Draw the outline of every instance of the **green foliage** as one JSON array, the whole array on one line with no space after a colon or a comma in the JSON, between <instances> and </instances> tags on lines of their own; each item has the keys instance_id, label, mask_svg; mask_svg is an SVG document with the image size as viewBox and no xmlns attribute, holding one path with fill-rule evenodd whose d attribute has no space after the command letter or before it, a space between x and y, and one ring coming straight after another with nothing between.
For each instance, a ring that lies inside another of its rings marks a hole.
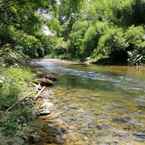
<instances>
[{"instance_id":1,"label":"green foliage","mask_svg":"<svg viewBox=\"0 0 145 145\"><path fill-rule=\"evenodd\" d=\"M40 57L45 55L45 50L43 49L47 49L49 44L48 43L46 48L46 42L41 41L41 39L38 35L39 31L40 31L42 26L44 23L40 17L37 13L38 8L45 8L50 9L51 6L50 6L48 1L46 0L41 1L43 0L38 1L30 0L21 1L17 0L14 1L0 0L0 37L1 41L0 42L0 46L2 46L8 43L12 45L14 49L16 46L22 52L30 56L31 57ZM54 23L56 27L56 22L54 22ZM43 37L43 34L41 34L41 37Z\"/></svg>"},{"instance_id":2,"label":"green foliage","mask_svg":"<svg viewBox=\"0 0 145 145\"><path fill-rule=\"evenodd\" d=\"M24 101L19 103L12 108L12 109L7 112L7 109L12 106L20 99L28 94L28 92L32 92L31 88L29 86L29 82L32 81L33 76L32 72L28 69L27 68L13 67L5 68L1 67L0 76L0 109L1 117L0 122L1 138L3 135L3 138L10 136L12 140L13 141L15 137L19 137L23 140L22 138L25 133L25 128L30 126L33 119L32 112L32 103L29 99L29 103L28 101Z\"/></svg>"},{"instance_id":3,"label":"green foliage","mask_svg":"<svg viewBox=\"0 0 145 145\"><path fill-rule=\"evenodd\" d=\"M136 26L131 26L126 32L125 36L129 45L128 50L129 58L128 60L130 63L137 64L145 63L145 31L143 27L142 26L134 27Z\"/></svg>"},{"instance_id":4,"label":"green foliage","mask_svg":"<svg viewBox=\"0 0 145 145\"><path fill-rule=\"evenodd\" d=\"M54 31L59 35L62 31L63 30L58 19L54 18L48 22L48 27L53 31Z\"/></svg>"},{"instance_id":5,"label":"green foliage","mask_svg":"<svg viewBox=\"0 0 145 145\"><path fill-rule=\"evenodd\" d=\"M114 0L112 6L112 15L113 13L112 18L112 20L116 23L118 24L129 25L133 23L133 8L134 0L122 0L122 1L120 0L116 1L118 0Z\"/></svg>"},{"instance_id":6,"label":"green foliage","mask_svg":"<svg viewBox=\"0 0 145 145\"><path fill-rule=\"evenodd\" d=\"M134 47L140 47L138 46L142 44L140 43L143 43L145 39L144 37L145 31L143 27L144 26L140 26L134 27L136 26L132 26L128 28L126 32L125 37L126 38L128 43L130 44L128 45L132 45Z\"/></svg>"},{"instance_id":7,"label":"green foliage","mask_svg":"<svg viewBox=\"0 0 145 145\"><path fill-rule=\"evenodd\" d=\"M81 53L83 50L82 51L83 45L83 41L85 32L88 28L88 22L86 21L78 21L73 25L72 32L71 34L70 32L70 42L71 40L69 52L74 56L71 57L80 57Z\"/></svg>"},{"instance_id":8,"label":"green foliage","mask_svg":"<svg viewBox=\"0 0 145 145\"><path fill-rule=\"evenodd\" d=\"M7 120L5 120L2 122L1 122L0 126L4 135L13 137L17 135L18 137L18 132L20 132L20 130L22 135L22 131L23 133L25 127L26 127L27 124L28 126L33 119L32 116L32 110L28 107L23 107L22 109L18 108L18 109L10 113L6 119Z\"/></svg>"},{"instance_id":9,"label":"green foliage","mask_svg":"<svg viewBox=\"0 0 145 145\"><path fill-rule=\"evenodd\" d=\"M43 0L39 1L29 0L20 1L16 0L14 1L0 0L0 40L1 38L0 46L4 49L5 44L10 44L12 49L18 50L22 52L31 57L42 57L46 55L54 57L66 57L75 58L83 60L90 58L96 61L101 59L108 58L109 62L126 63L144 63L144 35L145 13L144 9L145 7L145 0L76 0L66 0L52 1ZM48 26L49 30L55 34L54 36L48 36L41 32L43 26ZM115 60L119 58L118 62ZM40 10L40 13L37 11Z\"/></svg>"},{"instance_id":10,"label":"green foliage","mask_svg":"<svg viewBox=\"0 0 145 145\"><path fill-rule=\"evenodd\" d=\"M4 65L6 66L18 64L23 63L23 64L25 63L25 59L28 58L16 47L15 49L13 48L12 47L10 44L5 44L5 46L4 44L2 48L1 46L0 55L0 67L1 65L5 66ZM15 51L16 50L18 51Z\"/></svg>"},{"instance_id":11,"label":"green foliage","mask_svg":"<svg viewBox=\"0 0 145 145\"><path fill-rule=\"evenodd\" d=\"M2 83L0 89L0 110L2 110L9 107L11 105L15 102L18 98L19 97L24 94L23 91L28 90L29 90L28 88L28 84L25 82L29 82L32 78L33 77L31 72L28 70L24 70L20 68L11 68L2 70L4 71L0 73L2 74L1 75L3 79L2 78Z\"/></svg>"},{"instance_id":12,"label":"green foliage","mask_svg":"<svg viewBox=\"0 0 145 145\"><path fill-rule=\"evenodd\" d=\"M122 58L123 53L124 55L124 52L128 46L128 45L125 38L124 37L124 33L122 29L120 28L115 28L111 27L107 29L106 29L99 39L98 42L97 47L92 54L91 57L92 58L97 61L104 58L111 57L110 62L114 62L117 63L115 62L125 63L126 60L125 60L127 56L123 56L124 58Z\"/></svg>"},{"instance_id":13,"label":"green foliage","mask_svg":"<svg viewBox=\"0 0 145 145\"><path fill-rule=\"evenodd\" d=\"M108 60L108 63L120 63L118 64L130 63L137 64L144 63L144 46L145 42L144 37L144 20L145 14L143 10L145 6L144 0L109 0L111 1L103 0L91 0L89 1L84 1L81 4L80 10L76 11L78 15L74 20L72 24L71 30L67 41L69 40L69 52L71 57L78 58L85 60L86 59L90 59L93 61L99 61L102 59ZM64 9L67 11L62 15L67 17L68 9ZM63 33L64 37L67 34ZM63 7L66 4L62 4Z\"/></svg>"},{"instance_id":14,"label":"green foliage","mask_svg":"<svg viewBox=\"0 0 145 145\"><path fill-rule=\"evenodd\" d=\"M15 103L15 102L17 99L19 91L12 81L7 81L9 82L4 82L2 87L0 89L0 100L1 98L0 105L0 110L4 110L10 106L11 104Z\"/></svg>"},{"instance_id":15,"label":"green foliage","mask_svg":"<svg viewBox=\"0 0 145 145\"><path fill-rule=\"evenodd\" d=\"M100 46L99 42L102 35L103 36L106 32L107 31L109 30L109 24L104 22L99 21L94 24L90 24L90 25L86 32L84 36L84 42L83 46L84 44L84 49L83 56L86 57L90 57L88 56L92 55L92 52L97 50L98 52L98 47L100 47L99 44ZM102 43L101 45L103 45ZM111 28L111 25L110 26Z\"/></svg>"},{"instance_id":16,"label":"green foliage","mask_svg":"<svg viewBox=\"0 0 145 145\"><path fill-rule=\"evenodd\" d=\"M84 38L83 42L84 40L84 49L85 47L84 54L85 56L89 56L95 47L96 47L97 43L97 38L96 27L93 25L91 25L88 29L85 34Z\"/></svg>"}]
</instances>

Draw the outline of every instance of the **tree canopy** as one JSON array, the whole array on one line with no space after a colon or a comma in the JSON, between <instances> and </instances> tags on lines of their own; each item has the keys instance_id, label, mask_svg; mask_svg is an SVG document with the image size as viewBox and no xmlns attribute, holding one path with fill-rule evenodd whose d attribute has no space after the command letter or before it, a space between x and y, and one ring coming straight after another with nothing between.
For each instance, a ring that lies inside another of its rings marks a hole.
<instances>
[{"instance_id":1,"label":"tree canopy","mask_svg":"<svg viewBox=\"0 0 145 145\"><path fill-rule=\"evenodd\" d=\"M48 55L52 57L75 58L82 60L89 60L93 62L98 62L107 61L107 63L118 63L122 64L127 63L132 63L137 64L144 63L145 59L145 49L144 51L145 43L145 34L144 30L145 16L144 8L145 8L145 0L72 0L38 0L40 1L32 0L0 0L0 43L1 47L6 44L9 43L13 49L20 50L26 54L32 57L41 57L45 55ZM47 28L47 36L42 30L43 27Z\"/></svg>"}]
</instances>

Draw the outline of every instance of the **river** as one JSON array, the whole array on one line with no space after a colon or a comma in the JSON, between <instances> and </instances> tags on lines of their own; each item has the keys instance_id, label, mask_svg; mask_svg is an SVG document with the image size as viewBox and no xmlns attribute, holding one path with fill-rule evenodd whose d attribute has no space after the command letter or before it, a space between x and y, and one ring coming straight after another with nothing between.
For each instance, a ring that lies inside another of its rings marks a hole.
<instances>
[{"instance_id":1,"label":"river","mask_svg":"<svg viewBox=\"0 0 145 145\"><path fill-rule=\"evenodd\" d=\"M68 63L61 61L41 60L35 60L33 63L38 66L44 71L48 71L56 74L59 78L59 80L56 84L54 88L52 88L53 92L53 101L61 113L61 117L69 124L75 127L78 132L89 138L90 145L94 144L99 145L145 145L145 67L121 66L106 66L88 65L73 63Z\"/></svg>"}]
</instances>

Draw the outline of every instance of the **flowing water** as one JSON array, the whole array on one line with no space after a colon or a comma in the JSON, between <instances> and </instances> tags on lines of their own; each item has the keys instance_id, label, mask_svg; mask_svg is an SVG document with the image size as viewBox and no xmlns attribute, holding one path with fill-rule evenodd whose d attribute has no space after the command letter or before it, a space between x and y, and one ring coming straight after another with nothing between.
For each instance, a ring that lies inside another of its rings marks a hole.
<instances>
[{"instance_id":1,"label":"flowing water","mask_svg":"<svg viewBox=\"0 0 145 145\"><path fill-rule=\"evenodd\" d=\"M74 126L77 131L81 134L89 138L89 145L145 145L145 68L143 67L112 66L106 66L86 65L66 63L59 63L54 61L44 60L36 61L34 63L40 66L47 72L47 71L55 73L59 76L59 80L56 85L53 89L54 95L54 99L53 101L57 104L57 108L61 111L61 116L70 126Z\"/></svg>"}]
</instances>

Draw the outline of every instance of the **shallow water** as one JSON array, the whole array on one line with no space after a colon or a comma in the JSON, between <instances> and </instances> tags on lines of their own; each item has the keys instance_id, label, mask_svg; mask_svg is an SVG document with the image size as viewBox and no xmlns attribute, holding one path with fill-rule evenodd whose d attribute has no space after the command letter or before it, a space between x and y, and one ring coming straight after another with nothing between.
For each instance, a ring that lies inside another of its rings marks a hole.
<instances>
[{"instance_id":1,"label":"shallow water","mask_svg":"<svg viewBox=\"0 0 145 145\"><path fill-rule=\"evenodd\" d=\"M57 104L57 108L61 111L61 117L78 131L85 136L89 138L90 145L94 144L97 145L145 145L145 68L143 67L112 66L81 65L79 64L66 64L48 61L40 61L35 61L35 64L37 64L43 68L43 70L51 72L56 73L60 78L56 85L53 89L54 95L54 99L53 101Z\"/></svg>"}]
</instances>

